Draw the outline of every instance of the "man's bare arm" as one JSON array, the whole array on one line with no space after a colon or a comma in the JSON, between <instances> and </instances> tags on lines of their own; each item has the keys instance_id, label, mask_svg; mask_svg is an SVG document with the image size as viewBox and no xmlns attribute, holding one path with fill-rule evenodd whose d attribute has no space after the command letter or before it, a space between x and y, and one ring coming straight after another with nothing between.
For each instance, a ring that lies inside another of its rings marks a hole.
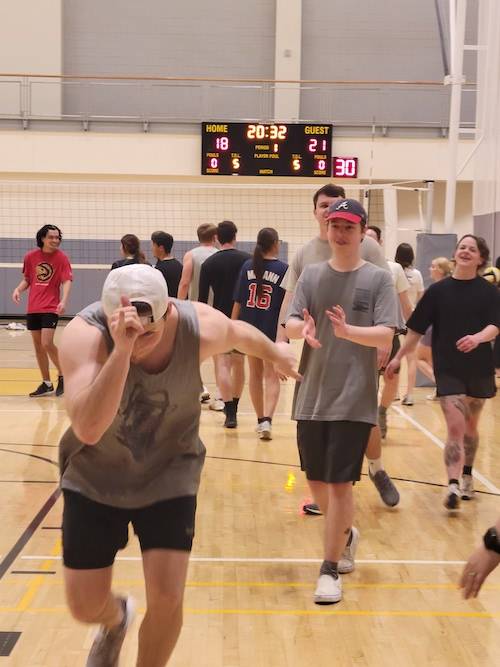
<instances>
[{"instance_id":1,"label":"man's bare arm","mask_svg":"<svg viewBox=\"0 0 500 667\"><path fill-rule=\"evenodd\" d=\"M178 292L178 298L182 300L186 299L188 295L190 283L191 283L193 273L193 269L192 254L190 250L184 255L183 262L183 268L179 285Z\"/></svg>"}]
</instances>

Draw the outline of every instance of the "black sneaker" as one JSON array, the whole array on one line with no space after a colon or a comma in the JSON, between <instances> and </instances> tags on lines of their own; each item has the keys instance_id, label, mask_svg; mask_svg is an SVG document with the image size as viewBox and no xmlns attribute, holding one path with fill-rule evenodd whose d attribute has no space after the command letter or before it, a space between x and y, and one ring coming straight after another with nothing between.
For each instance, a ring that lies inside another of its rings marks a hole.
<instances>
[{"instance_id":1,"label":"black sneaker","mask_svg":"<svg viewBox=\"0 0 500 667\"><path fill-rule=\"evenodd\" d=\"M227 428L233 429L237 427L237 422L236 415L228 415L226 414L225 422L224 423L224 427Z\"/></svg>"},{"instance_id":2,"label":"black sneaker","mask_svg":"<svg viewBox=\"0 0 500 667\"><path fill-rule=\"evenodd\" d=\"M60 396L63 395L64 391L64 381L63 376L58 376L58 382L56 390L56 396Z\"/></svg>"},{"instance_id":3,"label":"black sneaker","mask_svg":"<svg viewBox=\"0 0 500 667\"><path fill-rule=\"evenodd\" d=\"M304 514L309 515L322 515L322 513L318 505L314 503L308 503L304 504L302 509L303 509Z\"/></svg>"},{"instance_id":4,"label":"black sneaker","mask_svg":"<svg viewBox=\"0 0 500 667\"><path fill-rule=\"evenodd\" d=\"M384 469L377 471L373 476L369 469L369 478L374 484L382 500L386 506L393 507L399 504L400 498L399 493L391 479Z\"/></svg>"},{"instance_id":5,"label":"black sneaker","mask_svg":"<svg viewBox=\"0 0 500 667\"><path fill-rule=\"evenodd\" d=\"M37 389L29 394L30 397L37 397L53 393L54 392L54 388L52 384L48 385L44 382L42 382Z\"/></svg>"}]
</instances>

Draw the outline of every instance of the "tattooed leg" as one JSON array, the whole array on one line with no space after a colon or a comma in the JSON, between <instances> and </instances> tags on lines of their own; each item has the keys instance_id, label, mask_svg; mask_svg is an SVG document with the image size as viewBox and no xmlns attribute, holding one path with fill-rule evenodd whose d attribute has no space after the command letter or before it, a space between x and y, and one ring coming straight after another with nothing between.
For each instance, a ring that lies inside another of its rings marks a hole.
<instances>
[{"instance_id":1,"label":"tattooed leg","mask_svg":"<svg viewBox=\"0 0 500 667\"><path fill-rule=\"evenodd\" d=\"M445 418L448 431L444 454L444 460L448 475L448 479L459 479L462 473L462 469L464 462L464 438L466 427L466 418L468 411L465 396L459 395L453 396L445 396L440 399L441 407Z\"/></svg>"},{"instance_id":2,"label":"tattooed leg","mask_svg":"<svg viewBox=\"0 0 500 667\"><path fill-rule=\"evenodd\" d=\"M464 437L465 459L465 465L471 467L473 466L479 442L478 425L482 409L486 399L468 398L467 401L467 405L468 409L466 417L466 428Z\"/></svg>"}]
</instances>

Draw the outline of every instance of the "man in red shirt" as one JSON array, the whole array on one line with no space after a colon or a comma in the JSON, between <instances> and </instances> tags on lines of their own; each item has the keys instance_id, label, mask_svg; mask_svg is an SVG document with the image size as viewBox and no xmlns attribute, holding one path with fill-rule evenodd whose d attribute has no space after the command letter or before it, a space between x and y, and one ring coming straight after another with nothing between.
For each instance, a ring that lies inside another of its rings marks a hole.
<instances>
[{"instance_id":1,"label":"man in red shirt","mask_svg":"<svg viewBox=\"0 0 500 667\"><path fill-rule=\"evenodd\" d=\"M58 370L58 384L55 392L58 397L64 393L63 377L60 368L57 348L54 343L54 333L59 318L65 310L71 286L72 272L68 257L59 248L62 237L61 231L57 226L49 224L44 226L37 232L36 239L38 248L27 253L24 258L23 279L12 294L13 301L19 305L21 298L21 293L29 289L27 316L27 327L31 332L38 364L43 380L39 387L28 395L35 397L53 393L54 389L49 372L49 357ZM62 284L62 299L59 293Z\"/></svg>"}]
</instances>

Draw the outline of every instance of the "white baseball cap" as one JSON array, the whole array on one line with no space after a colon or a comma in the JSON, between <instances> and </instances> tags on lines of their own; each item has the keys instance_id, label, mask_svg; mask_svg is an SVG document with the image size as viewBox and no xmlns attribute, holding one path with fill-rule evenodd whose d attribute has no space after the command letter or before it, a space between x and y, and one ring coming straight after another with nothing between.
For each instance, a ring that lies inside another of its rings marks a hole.
<instances>
[{"instance_id":1,"label":"white baseball cap","mask_svg":"<svg viewBox=\"0 0 500 667\"><path fill-rule=\"evenodd\" d=\"M109 318L116 309L121 307L121 297L127 297L132 304L136 301L147 303L152 309L152 321L155 322L162 318L168 308L168 289L162 273L158 270L146 264L130 264L111 270L104 283L102 291L101 301L104 312Z\"/></svg>"}]
</instances>

